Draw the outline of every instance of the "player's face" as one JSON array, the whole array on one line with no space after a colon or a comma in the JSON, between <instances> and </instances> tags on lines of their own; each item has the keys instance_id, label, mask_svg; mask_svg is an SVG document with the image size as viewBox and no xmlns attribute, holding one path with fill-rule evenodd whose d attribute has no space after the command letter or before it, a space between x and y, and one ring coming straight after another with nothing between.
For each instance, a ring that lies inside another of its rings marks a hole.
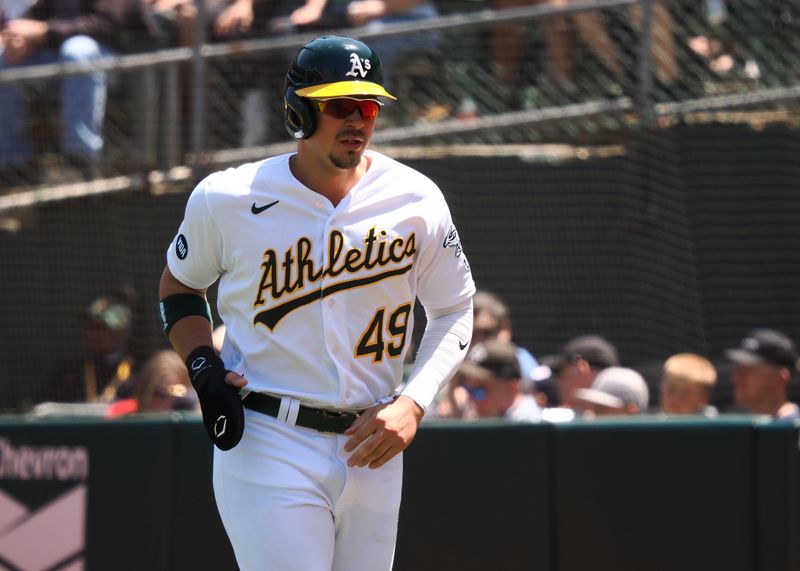
<instances>
[{"instance_id":1,"label":"player's face","mask_svg":"<svg viewBox=\"0 0 800 571\"><path fill-rule=\"evenodd\" d=\"M321 151L327 154L327 158L334 167L341 169L353 169L358 166L372 136L380 105L379 101L372 99L342 98L323 100L313 100L317 115L317 131L309 141L321 146Z\"/></svg>"}]
</instances>

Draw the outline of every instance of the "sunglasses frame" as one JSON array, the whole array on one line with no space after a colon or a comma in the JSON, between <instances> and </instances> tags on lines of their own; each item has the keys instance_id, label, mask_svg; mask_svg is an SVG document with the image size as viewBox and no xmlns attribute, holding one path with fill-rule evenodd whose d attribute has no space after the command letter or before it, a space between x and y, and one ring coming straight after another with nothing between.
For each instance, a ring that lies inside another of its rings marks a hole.
<instances>
[{"instance_id":1,"label":"sunglasses frame","mask_svg":"<svg viewBox=\"0 0 800 571\"><path fill-rule=\"evenodd\" d=\"M340 120L347 119L357 108L363 119L368 120L376 119L379 113L383 103L377 99L371 98L364 98L362 99L350 97L331 97L333 98L316 99L312 99L320 113L322 113ZM340 116L342 114L335 114L330 111L325 109L328 106L325 104L336 101L353 101L353 108L346 115ZM377 104L376 110L374 115L366 116L362 103L368 102Z\"/></svg>"}]
</instances>

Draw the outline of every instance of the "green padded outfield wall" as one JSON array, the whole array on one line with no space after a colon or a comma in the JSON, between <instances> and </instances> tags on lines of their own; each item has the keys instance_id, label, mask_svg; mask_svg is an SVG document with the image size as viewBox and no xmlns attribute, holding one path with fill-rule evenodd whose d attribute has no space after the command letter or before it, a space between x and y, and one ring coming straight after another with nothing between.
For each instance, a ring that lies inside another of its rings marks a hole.
<instances>
[{"instance_id":1,"label":"green padded outfield wall","mask_svg":"<svg viewBox=\"0 0 800 571\"><path fill-rule=\"evenodd\" d=\"M720 421L673 423L668 428L647 422L604 422L601 427L593 424L563 425L555 432L555 469L559 564L558 571L585 571L591 569L614 571L686 571L691 570L748 571L757 569L757 485L754 458L757 431L749 423Z\"/></svg>"},{"instance_id":2,"label":"green padded outfield wall","mask_svg":"<svg viewBox=\"0 0 800 571\"><path fill-rule=\"evenodd\" d=\"M758 569L762 571L777 570L800 570L800 488L797 484L800 480L800 457L797 453L798 442L796 433L777 424L760 427L756 434L756 469L755 476L757 484L756 535Z\"/></svg>"},{"instance_id":3,"label":"green padded outfield wall","mask_svg":"<svg viewBox=\"0 0 800 571\"><path fill-rule=\"evenodd\" d=\"M396 571L437 570L485 571L554 570L552 523L551 430L548 425L509 425L505 423L464 424L447 422L424 426L404 456L404 490L395 566Z\"/></svg>"},{"instance_id":4,"label":"green padded outfield wall","mask_svg":"<svg viewBox=\"0 0 800 571\"><path fill-rule=\"evenodd\" d=\"M491 570L499 571L798 571L800 463L797 426L764 423L755 419L734 417L716 420L648 418L558 425L511 425L503 423L445 423L424 425L405 457L405 475L395 571ZM115 421L66 419L38 420L8 415L0 418L0 568L50 570L72 565L91 571L224 571L236 569L232 553L215 509L211 488L211 448L198 417L134 418Z\"/></svg>"}]
</instances>

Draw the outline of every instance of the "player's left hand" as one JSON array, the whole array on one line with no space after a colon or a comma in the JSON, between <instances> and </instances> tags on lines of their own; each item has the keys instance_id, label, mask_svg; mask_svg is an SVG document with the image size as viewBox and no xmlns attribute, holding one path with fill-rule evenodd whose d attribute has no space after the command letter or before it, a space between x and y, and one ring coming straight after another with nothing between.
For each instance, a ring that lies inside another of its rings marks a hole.
<instances>
[{"instance_id":1,"label":"player's left hand","mask_svg":"<svg viewBox=\"0 0 800 571\"><path fill-rule=\"evenodd\" d=\"M344 434L350 437L343 447L346 452L354 452L348 460L348 465L362 467L367 466L371 469L378 468L407 448L415 436L419 424L424 414L423 409L412 399L402 395L390 403L373 406L365 411Z\"/></svg>"}]
</instances>

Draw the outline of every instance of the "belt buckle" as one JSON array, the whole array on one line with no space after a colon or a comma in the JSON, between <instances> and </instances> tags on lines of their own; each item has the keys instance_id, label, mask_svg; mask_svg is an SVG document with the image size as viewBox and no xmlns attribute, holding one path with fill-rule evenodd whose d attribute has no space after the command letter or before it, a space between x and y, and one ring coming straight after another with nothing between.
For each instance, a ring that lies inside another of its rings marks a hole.
<instances>
[{"instance_id":1,"label":"belt buckle","mask_svg":"<svg viewBox=\"0 0 800 571\"><path fill-rule=\"evenodd\" d=\"M353 424L360 414L348 411L337 411L326 409L321 409L320 412L324 419L335 424L337 429L336 432L343 432Z\"/></svg>"},{"instance_id":2,"label":"belt buckle","mask_svg":"<svg viewBox=\"0 0 800 571\"><path fill-rule=\"evenodd\" d=\"M347 411L340 411L325 409L320 409L321 414L326 417L334 418L348 416L352 416L357 417L359 414Z\"/></svg>"}]
</instances>

